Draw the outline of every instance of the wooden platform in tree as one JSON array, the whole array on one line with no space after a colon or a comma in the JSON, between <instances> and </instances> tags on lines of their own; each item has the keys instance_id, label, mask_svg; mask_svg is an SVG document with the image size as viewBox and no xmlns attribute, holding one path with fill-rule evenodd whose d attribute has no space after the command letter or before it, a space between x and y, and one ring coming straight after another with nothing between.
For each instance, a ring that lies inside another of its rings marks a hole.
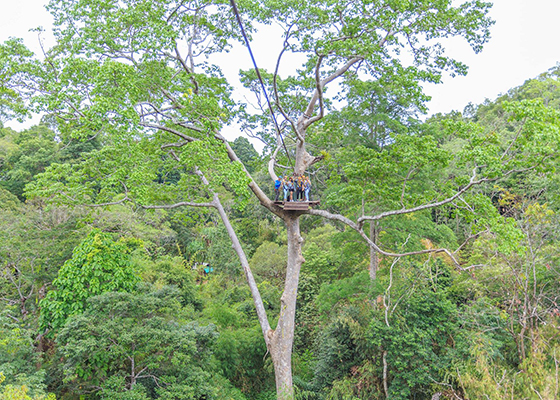
<instances>
[{"instance_id":1,"label":"wooden platform in tree","mask_svg":"<svg viewBox=\"0 0 560 400\"><path fill-rule=\"evenodd\" d=\"M312 201L308 202L302 201L287 202L281 201L275 201L274 204L279 206L283 208L285 210L304 211L309 209L320 204L320 201Z\"/></svg>"}]
</instances>

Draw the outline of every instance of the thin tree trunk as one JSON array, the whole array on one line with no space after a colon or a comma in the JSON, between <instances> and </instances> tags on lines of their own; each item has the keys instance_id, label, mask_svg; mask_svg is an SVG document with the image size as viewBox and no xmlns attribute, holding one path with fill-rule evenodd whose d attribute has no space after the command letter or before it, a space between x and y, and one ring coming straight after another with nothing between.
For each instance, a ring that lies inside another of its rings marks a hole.
<instances>
[{"instance_id":1,"label":"thin tree trunk","mask_svg":"<svg viewBox=\"0 0 560 400\"><path fill-rule=\"evenodd\" d=\"M526 328L523 324L519 334L519 351L520 363L524 361L526 357L525 352L525 341L524 339Z\"/></svg>"},{"instance_id":2,"label":"thin tree trunk","mask_svg":"<svg viewBox=\"0 0 560 400\"><path fill-rule=\"evenodd\" d=\"M291 360L294 337L297 292L301 267L304 261L302 254L302 247L303 239L300 234L299 213L291 211L286 211L275 206L255 183L251 178L250 188L259 199L262 205L283 219L286 224L287 232L288 258L284 291L280 300L281 302L280 313L276 329L272 330L267 322L262 301L243 252L234 232L221 205L216 206L222 217L234 246L242 263L248 265L245 269L246 275L254 300L264 337L274 365L277 394L277 400L293 400L294 397ZM308 166L317 160L317 157L312 157L305 149L305 120L303 116L298 122L298 129L299 137L296 142L294 174L303 174ZM224 142L231 160L235 162L240 162L226 140L219 136ZM274 178L273 163L269 163L269 174ZM219 204L219 200L215 198L214 203Z\"/></svg>"},{"instance_id":3,"label":"thin tree trunk","mask_svg":"<svg viewBox=\"0 0 560 400\"><path fill-rule=\"evenodd\" d=\"M263 302L255 280L249 265L246 255L226 213L220 201L218 194L214 193L213 196L213 202L220 216L232 243L232 246L238 257L244 271L246 278L253 300L265 342L270 351L270 339L272 332L268 320ZM207 182L204 177L203 182Z\"/></svg>"},{"instance_id":4,"label":"thin tree trunk","mask_svg":"<svg viewBox=\"0 0 560 400\"><path fill-rule=\"evenodd\" d=\"M378 254L373 247L370 246L370 255L369 274L372 281L376 281L376 275L378 270L379 262ZM370 230L369 234L372 242L377 243L377 231L375 222L371 220L370 225Z\"/></svg>"},{"instance_id":5,"label":"thin tree trunk","mask_svg":"<svg viewBox=\"0 0 560 400\"><path fill-rule=\"evenodd\" d=\"M556 349L554 349L553 357L555 365L555 395L557 399L558 397L559 393L560 395L559 388L559 379L560 363L556 355Z\"/></svg>"},{"instance_id":6,"label":"thin tree trunk","mask_svg":"<svg viewBox=\"0 0 560 400\"><path fill-rule=\"evenodd\" d=\"M135 360L133 356L131 357L129 357L129 358L131 362L130 382L129 390L132 390L134 387L136 383L135 364Z\"/></svg>"},{"instance_id":7,"label":"thin tree trunk","mask_svg":"<svg viewBox=\"0 0 560 400\"><path fill-rule=\"evenodd\" d=\"M383 351L383 359L382 357L383 363L383 386L386 399L389 395L388 392L388 367L386 358L387 356L387 350Z\"/></svg>"}]
</instances>

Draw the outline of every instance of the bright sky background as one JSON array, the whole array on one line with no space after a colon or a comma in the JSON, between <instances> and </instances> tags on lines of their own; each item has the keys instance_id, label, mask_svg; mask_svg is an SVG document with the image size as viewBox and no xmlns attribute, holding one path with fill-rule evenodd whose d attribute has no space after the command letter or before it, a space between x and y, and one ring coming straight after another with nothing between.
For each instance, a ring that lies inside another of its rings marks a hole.
<instances>
[{"instance_id":1,"label":"bright sky background","mask_svg":"<svg viewBox=\"0 0 560 400\"><path fill-rule=\"evenodd\" d=\"M443 84L426 87L426 92L433 97L430 106L430 113L447 112L454 110L462 111L468 103L478 104L487 99L491 100L556 65L560 60L560 42L558 38L558 17L560 13L560 0L495 0L491 15L497 22L492 28L492 38L480 54L475 54L466 43L461 42L448 47L449 54L469 65L469 74L465 77L446 77ZM40 52L37 35L28 31L32 28L42 25L48 32L53 20L43 7L47 0L0 0L0 41L3 42L11 36L24 38L25 44L36 52ZM273 69L281 42L274 31L265 31L256 36L253 46L259 67ZM224 55L232 67L231 71L226 71L226 75L233 84L239 68L252 68L247 50L243 49ZM19 130L39 121L35 120L24 125L12 121L5 124ZM47 48L50 42L48 34L43 37Z\"/></svg>"}]
</instances>

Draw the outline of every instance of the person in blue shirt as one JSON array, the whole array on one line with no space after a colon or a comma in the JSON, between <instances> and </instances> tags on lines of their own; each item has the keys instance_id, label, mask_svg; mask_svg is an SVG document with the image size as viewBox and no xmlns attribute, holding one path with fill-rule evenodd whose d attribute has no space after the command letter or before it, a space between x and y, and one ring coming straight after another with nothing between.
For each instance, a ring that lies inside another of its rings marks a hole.
<instances>
[{"instance_id":1,"label":"person in blue shirt","mask_svg":"<svg viewBox=\"0 0 560 400\"><path fill-rule=\"evenodd\" d=\"M288 184L288 180L286 176L284 176L281 181L284 194L284 199L283 197L284 202L286 202L288 197L289 191Z\"/></svg>"},{"instance_id":2,"label":"person in blue shirt","mask_svg":"<svg viewBox=\"0 0 560 400\"><path fill-rule=\"evenodd\" d=\"M306 201L309 202L310 200L310 196L311 184L310 179L309 177L305 177L304 180L304 190Z\"/></svg>"},{"instance_id":3,"label":"person in blue shirt","mask_svg":"<svg viewBox=\"0 0 560 400\"><path fill-rule=\"evenodd\" d=\"M278 201L280 193L280 187L282 186L282 182L281 181L282 177L281 177L275 180L275 189L274 187L275 193L275 201Z\"/></svg>"}]
</instances>

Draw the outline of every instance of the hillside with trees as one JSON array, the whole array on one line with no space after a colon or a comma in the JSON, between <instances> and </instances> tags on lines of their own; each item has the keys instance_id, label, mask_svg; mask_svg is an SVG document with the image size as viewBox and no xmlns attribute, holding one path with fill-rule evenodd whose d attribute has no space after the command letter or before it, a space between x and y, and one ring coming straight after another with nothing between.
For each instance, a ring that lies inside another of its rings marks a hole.
<instances>
[{"instance_id":1,"label":"hillside with trees","mask_svg":"<svg viewBox=\"0 0 560 400\"><path fill-rule=\"evenodd\" d=\"M481 2L376 1L344 2L242 2L236 15L228 3L208 1L51 1L57 45L36 58L17 38L0 45L0 118L5 122L41 112L42 124L20 131L0 126L0 399L197 399L267 400L272 399L552 399L560 397L560 288L559 239L560 70L558 66L497 98L449 114L426 117L428 99L421 84L440 82L445 74L467 74L466 66L445 53L446 38L462 38L478 53L489 38L489 4ZM282 26L285 38L275 71L240 71L242 84L255 94L260 113L239 102L212 56L245 41L240 26L255 36L262 23ZM275 199L274 180L309 175L314 206L295 210ZM290 52L303 58L283 76L279 67ZM223 127L236 122L244 134L232 141L224 138Z\"/></svg>"}]
</instances>

